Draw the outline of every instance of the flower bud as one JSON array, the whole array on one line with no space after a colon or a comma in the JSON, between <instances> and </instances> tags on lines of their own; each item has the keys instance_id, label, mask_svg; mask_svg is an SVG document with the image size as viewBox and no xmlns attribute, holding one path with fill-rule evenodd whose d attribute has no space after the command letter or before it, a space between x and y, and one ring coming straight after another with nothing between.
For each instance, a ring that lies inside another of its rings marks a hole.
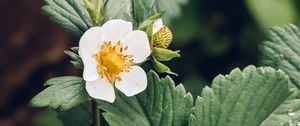
<instances>
[{"instance_id":1,"label":"flower bud","mask_svg":"<svg viewBox=\"0 0 300 126\"><path fill-rule=\"evenodd\" d=\"M168 48L173 38L173 36L171 30L167 27L165 26L162 28L157 32L153 35L153 45L154 47L163 48Z\"/></svg>"}]
</instances>

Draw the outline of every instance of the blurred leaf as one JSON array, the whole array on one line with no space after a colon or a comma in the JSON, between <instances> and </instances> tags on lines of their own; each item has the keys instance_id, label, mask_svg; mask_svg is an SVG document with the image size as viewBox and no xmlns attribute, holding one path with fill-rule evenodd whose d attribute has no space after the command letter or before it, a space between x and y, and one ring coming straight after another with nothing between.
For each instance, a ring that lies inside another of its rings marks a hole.
<instances>
[{"instance_id":1,"label":"blurred leaf","mask_svg":"<svg viewBox=\"0 0 300 126\"><path fill-rule=\"evenodd\" d=\"M81 60L80 56L75 53L71 51L70 51L67 50L63 52L68 55L68 57L69 55L71 59L76 60Z\"/></svg>"},{"instance_id":2,"label":"blurred leaf","mask_svg":"<svg viewBox=\"0 0 300 126\"><path fill-rule=\"evenodd\" d=\"M236 8L243 8L241 2L235 1L207 1L199 0L201 1L191 0L187 6L183 8L183 15L179 18L172 20L172 26L174 37L174 41L173 45L177 47L184 47L196 43L202 46L197 49L198 53L206 53L206 55L217 56L224 55L230 51L232 44L236 42L237 35L238 31L234 30L239 27L239 24L235 24L236 21L242 21L245 19L237 17L237 16L241 15L240 9ZM233 22L230 16L233 16ZM230 11L228 14L226 10ZM235 35L229 35L233 33Z\"/></svg>"},{"instance_id":3,"label":"blurred leaf","mask_svg":"<svg viewBox=\"0 0 300 126\"><path fill-rule=\"evenodd\" d=\"M69 110L63 111L55 111L51 109L49 109L45 112L38 114L35 116L33 122L35 126L91 126L91 122L92 116L91 118L92 113L89 104L89 102L86 102L86 103L76 106Z\"/></svg>"},{"instance_id":4,"label":"blurred leaf","mask_svg":"<svg viewBox=\"0 0 300 126\"><path fill-rule=\"evenodd\" d=\"M174 51L162 48L153 48L153 54L152 54L155 58L156 59L159 61L168 61L174 58L180 57L180 54L178 52L180 51Z\"/></svg>"},{"instance_id":5,"label":"blurred leaf","mask_svg":"<svg viewBox=\"0 0 300 126\"><path fill-rule=\"evenodd\" d=\"M76 69L83 69L84 67L83 63L80 59L80 61L71 61L71 62Z\"/></svg>"},{"instance_id":6,"label":"blurred leaf","mask_svg":"<svg viewBox=\"0 0 300 126\"><path fill-rule=\"evenodd\" d=\"M111 126L161 126L159 125L168 126L182 126L187 125L187 118L193 106L193 99L191 94L187 93L182 85L176 86L170 77L159 79L156 73L152 72L148 72L148 84L147 89L143 92L137 95L132 97L128 97L121 93L122 92L117 91L117 96L116 101L112 104L108 103L104 101L99 101L101 108L106 111L103 115L108 122Z\"/></svg>"},{"instance_id":7,"label":"blurred leaf","mask_svg":"<svg viewBox=\"0 0 300 126\"><path fill-rule=\"evenodd\" d=\"M143 0L132 0L133 12L132 11L133 17L134 19L136 24L135 25L135 26L139 26L139 24L143 21L144 21L146 10L146 9L143 4L142 1Z\"/></svg>"},{"instance_id":8,"label":"blurred leaf","mask_svg":"<svg viewBox=\"0 0 300 126\"><path fill-rule=\"evenodd\" d=\"M187 7L184 7L183 12L184 14L178 18L172 20L172 22L171 26L174 36L175 45L180 46L184 45L191 41L191 39L194 39L198 37L199 36L199 32L201 32L204 23L200 19L203 17L199 16L198 17L198 12L202 10L198 9L197 8L197 7L199 3L195 1L191 1L190 4L189 3Z\"/></svg>"},{"instance_id":9,"label":"blurred leaf","mask_svg":"<svg viewBox=\"0 0 300 126\"><path fill-rule=\"evenodd\" d=\"M77 54L78 54L79 48L80 47L72 47L71 50Z\"/></svg>"},{"instance_id":10,"label":"blurred leaf","mask_svg":"<svg viewBox=\"0 0 300 126\"><path fill-rule=\"evenodd\" d=\"M64 125L65 126L91 126L92 113L90 107L89 102L86 102L86 103L78 105L78 106L72 108L72 109L65 111L57 111L58 115L58 118L61 119Z\"/></svg>"},{"instance_id":11,"label":"blurred leaf","mask_svg":"<svg viewBox=\"0 0 300 126\"><path fill-rule=\"evenodd\" d=\"M255 68L254 66L250 66L241 71L238 69L233 70L229 75L219 75L213 80L211 88L205 87L202 92L200 97L197 98L195 104L195 108L193 112L190 117L190 125L193 126L257 126L283 102L285 98L289 96L288 85L288 76L281 71L277 71L272 68L267 67L265 68Z\"/></svg>"},{"instance_id":12,"label":"blurred leaf","mask_svg":"<svg viewBox=\"0 0 300 126\"><path fill-rule=\"evenodd\" d=\"M109 0L107 1L106 10L106 15L107 19L125 19L132 18L131 11L132 13L132 0Z\"/></svg>"},{"instance_id":13,"label":"blurred leaf","mask_svg":"<svg viewBox=\"0 0 300 126\"><path fill-rule=\"evenodd\" d=\"M296 26L292 25L288 25L283 28L275 27L271 29L269 33L271 41L268 41L261 44L260 48L262 52L263 56L263 64L274 67L274 68L282 70L290 76L291 81L289 85L290 90L293 92L285 102L281 105L264 121L263 126L271 126L280 124L289 125L289 121L300 121L300 63L300 31ZM292 112L296 115L289 116L288 112Z\"/></svg>"},{"instance_id":14,"label":"blurred leaf","mask_svg":"<svg viewBox=\"0 0 300 126\"><path fill-rule=\"evenodd\" d=\"M297 15L293 0L246 0L246 2L250 11L258 23L261 27L261 28L266 29L272 26L279 25L284 25L284 24L293 22L297 19Z\"/></svg>"},{"instance_id":15,"label":"blurred leaf","mask_svg":"<svg viewBox=\"0 0 300 126\"><path fill-rule=\"evenodd\" d=\"M52 21L58 24L64 28L69 32L76 36L81 36L88 28L93 26L92 20L88 12L84 6L82 0L45 0L46 5L42 7L42 11L49 16Z\"/></svg>"},{"instance_id":16,"label":"blurred leaf","mask_svg":"<svg viewBox=\"0 0 300 126\"><path fill-rule=\"evenodd\" d=\"M101 25L103 22L105 18L105 2L102 0L92 0L94 1L87 0L83 0L84 4L92 19L94 25L97 26Z\"/></svg>"},{"instance_id":17,"label":"blurred leaf","mask_svg":"<svg viewBox=\"0 0 300 126\"><path fill-rule=\"evenodd\" d=\"M125 19L129 20L128 17L134 18L138 18L138 22L140 23L145 19L143 18L148 17L159 12L164 12L165 10L166 14L164 18L167 22L171 19L180 15L181 10L180 6L185 4L189 1L187 0L109 0L107 4L106 11L106 16L110 19L116 19L118 18ZM137 3L135 5L131 4L133 3ZM133 12L133 16L131 12Z\"/></svg>"},{"instance_id":18,"label":"blurred leaf","mask_svg":"<svg viewBox=\"0 0 300 126\"><path fill-rule=\"evenodd\" d=\"M30 101L30 105L33 107L44 107L48 106L55 109L59 108L61 110L66 110L70 109L75 106L88 100L88 95L85 89L85 83L83 79L79 77L71 76L64 76L66 77L61 77L53 78L47 81L45 85L50 87L48 87L37 95Z\"/></svg>"},{"instance_id":19,"label":"blurred leaf","mask_svg":"<svg viewBox=\"0 0 300 126\"><path fill-rule=\"evenodd\" d=\"M62 122L59 118L58 120L57 114L56 112L50 109L46 111L35 115L33 118L33 125L36 126L63 126Z\"/></svg>"},{"instance_id":20,"label":"blurred leaf","mask_svg":"<svg viewBox=\"0 0 300 126\"><path fill-rule=\"evenodd\" d=\"M155 12L160 12L165 11L166 13L164 18L167 23L170 19L177 17L181 14L181 8L180 6L185 4L190 0L155 0L155 4L154 2L155 8L158 10Z\"/></svg>"}]
</instances>

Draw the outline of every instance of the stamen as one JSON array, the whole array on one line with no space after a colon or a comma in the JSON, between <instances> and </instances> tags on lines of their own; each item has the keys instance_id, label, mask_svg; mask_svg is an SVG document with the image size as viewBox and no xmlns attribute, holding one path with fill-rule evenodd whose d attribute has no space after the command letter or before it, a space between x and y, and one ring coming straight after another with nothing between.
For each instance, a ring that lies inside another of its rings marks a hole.
<instances>
[{"instance_id":1,"label":"stamen","mask_svg":"<svg viewBox=\"0 0 300 126\"><path fill-rule=\"evenodd\" d=\"M121 45L122 45L121 41L119 41L115 44L117 45L112 45L112 43L113 42L109 41L102 44L100 50L95 54L95 58L97 61L97 69L100 77L102 78L106 77L112 85L114 81L119 81L123 79L119 76L119 73L124 72L129 72L131 68L130 66L132 63L133 59L133 55L125 55L124 51L125 51L129 48L126 45L124 49Z\"/></svg>"}]
</instances>

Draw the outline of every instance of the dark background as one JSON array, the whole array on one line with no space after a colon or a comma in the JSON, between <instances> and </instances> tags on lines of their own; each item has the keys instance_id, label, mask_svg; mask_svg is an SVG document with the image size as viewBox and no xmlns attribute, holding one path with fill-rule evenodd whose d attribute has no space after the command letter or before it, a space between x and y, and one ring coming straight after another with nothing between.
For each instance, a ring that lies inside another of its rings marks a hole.
<instances>
[{"instance_id":1,"label":"dark background","mask_svg":"<svg viewBox=\"0 0 300 126\"><path fill-rule=\"evenodd\" d=\"M266 31L268 27L276 25L282 25L286 23L297 23L299 8L297 0L266 0L263 2L260 0L232 0L228 1L222 0L191 0L188 4L183 6L181 15L171 20L170 25L175 37L170 49L181 50L182 57L167 63L174 72L179 74L179 77L171 76L177 84L183 82L187 90L191 92L194 96L198 95L204 85L209 85L215 76L219 74L226 74L236 67L244 68L246 66L252 64L259 66L260 58L260 53L258 49L258 44L267 39ZM67 75L81 75L73 67L70 63L68 57L64 55L63 51L77 44L78 39L71 36L60 27L48 20L48 17L41 13L40 9L44 3L40 0L0 0L0 11L1 15L0 22L0 120L0 126L31 126L36 115L45 111L45 109L37 109L29 108L27 104L31 98L43 89L43 83L51 77Z\"/></svg>"}]
</instances>

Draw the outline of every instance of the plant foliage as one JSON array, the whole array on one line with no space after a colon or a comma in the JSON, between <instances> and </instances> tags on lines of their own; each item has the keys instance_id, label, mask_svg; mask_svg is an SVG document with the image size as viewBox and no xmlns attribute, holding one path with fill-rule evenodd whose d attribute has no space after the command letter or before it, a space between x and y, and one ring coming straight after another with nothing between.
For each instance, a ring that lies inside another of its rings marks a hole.
<instances>
[{"instance_id":1,"label":"plant foliage","mask_svg":"<svg viewBox=\"0 0 300 126\"><path fill-rule=\"evenodd\" d=\"M187 93L182 85L175 86L173 81L170 77L166 77L161 79L160 80L156 73L152 72L148 72L148 85L147 90L136 96L132 97L127 97L119 91L117 95L116 101L112 104L103 101L99 101L101 108L106 111L103 115L108 122L111 126L122 126L126 125L135 126L158 126L162 125L167 126L180 126L187 125L187 118L190 113L193 106L193 99L190 93Z\"/></svg>"},{"instance_id":2,"label":"plant foliage","mask_svg":"<svg viewBox=\"0 0 300 126\"><path fill-rule=\"evenodd\" d=\"M255 68L254 66L250 66L241 71L238 69L233 70L230 74L225 76L221 75L218 76L213 80L211 88L207 87L204 88L201 94L201 96L196 99L194 111L190 117L190 125L193 126L256 126L260 124L270 114L276 109L289 94L288 89L288 77L281 70L277 71L272 68Z\"/></svg>"},{"instance_id":3,"label":"plant foliage","mask_svg":"<svg viewBox=\"0 0 300 126\"><path fill-rule=\"evenodd\" d=\"M91 119L92 113L90 107L89 102L86 102L86 103L78 105L78 106L72 108L72 109L65 111L57 111L57 117L63 121L61 122L65 125L63 126L91 126Z\"/></svg>"},{"instance_id":4,"label":"plant foliage","mask_svg":"<svg viewBox=\"0 0 300 126\"><path fill-rule=\"evenodd\" d=\"M242 72L239 68L234 70L228 75L219 75L213 81L211 87L205 87L202 91L201 96L197 97L194 104L192 94L186 92L185 88L180 84L176 86L173 81L169 76L160 79L156 73L152 71L147 74L148 82L147 90L135 96L128 97L116 89L116 99L114 103L109 103L104 101L98 100L101 108L105 111L103 115L107 122L112 126L161 126L184 126L188 125L193 126L245 126L289 124L300 121L300 42L300 31L295 25L288 25L283 28L275 27L270 30L271 41L265 42L260 47L263 53L263 63L269 67L265 67L257 68L253 66L248 66ZM180 5L184 4L189 0L75 0L45 0L46 4L42 9L45 14L49 15L51 20L58 24L74 35L79 37L87 30L91 27L100 25L104 21L118 18L125 19L133 22L135 29L145 29L150 39L152 35L152 23L159 18L172 19L180 14ZM65 126L87 126L91 125L91 111L89 108L89 97L85 89L85 82L81 77L69 76L52 78L45 83L46 89L41 92L31 100L30 105L34 107L48 107L63 111L57 111L59 117ZM162 73L165 72L173 74L168 67L159 61L167 61L180 56L178 52L166 49L154 48L151 58L155 70ZM64 51L72 59L71 63L78 69L83 69L83 64L78 52L78 47L74 47L69 51Z\"/></svg>"},{"instance_id":5,"label":"plant foliage","mask_svg":"<svg viewBox=\"0 0 300 126\"><path fill-rule=\"evenodd\" d=\"M48 106L55 109L66 110L71 109L71 108L80 104L88 100L88 95L85 89L84 81L82 78L73 76L64 76L66 77L61 77L53 78L49 80L45 83L45 86L49 86L48 87L37 95L30 101L30 105L34 107L46 107Z\"/></svg>"},{"instance_id":6,"label":"plant foliage","mask_svg":"<svg viewBox=\"0 0 300 126\"><path fill-rule=\"evenodd\" d=\"M181 5L187 2L187 0L167 0L169 1L161 0L102 0L103 6L94 6L97 7L104 7L102 8L93 8L102 11L93 15L96 13L88 13L90 12L94 12L90 7L84 4L83 0L44 0L46 5L42 7L42 11L49 16L52 21L58 24L64 28L69 32L78 37L79 37L88 29L93 26L98 25L102 25L98 23L93 23L93 19L106 20L115 19L119 18L128 20L129 21L134 21L134 24L139 24L147 18L154 14L158 12L166 11L166 19L172 18L178 16L180 13L180 5Z\"/></svg>"},{"instance_id":7,"label":"plant foliage","mask_svg":"<svg viewBox=\"0 0 300 126\"><path fill-rule=\"evenodd\" d=\"M82 0L45 0L46 5L42 7L42 11L49 16L52 21L58 24L74 35L80 37L89 27L93 26L92 20L87 10L84 6Z\"/></svg>"},{"instance_id":8,"label":"plant foliage","mask_svg":"<svg viewBox=\"0 0 300 126\"><path fill-rule=\"evenodd\" d=\"M263 64L279 69L283 70L286 74L290 76L291 83L290 81L289 87L292 92L288 99L273 112L271 116L266 119L263 125L267 126L274 125L283 124L285 125L292 121L292 122L300 120L300 62L300 32L298 28L294 25L288 25L282 28L278 27L271 28L269 33L271 41L267 41L261 44L260 48L262 52L263 56ZM290 116L289 112L295 113Z\"/></svg>"}]
</instances>

